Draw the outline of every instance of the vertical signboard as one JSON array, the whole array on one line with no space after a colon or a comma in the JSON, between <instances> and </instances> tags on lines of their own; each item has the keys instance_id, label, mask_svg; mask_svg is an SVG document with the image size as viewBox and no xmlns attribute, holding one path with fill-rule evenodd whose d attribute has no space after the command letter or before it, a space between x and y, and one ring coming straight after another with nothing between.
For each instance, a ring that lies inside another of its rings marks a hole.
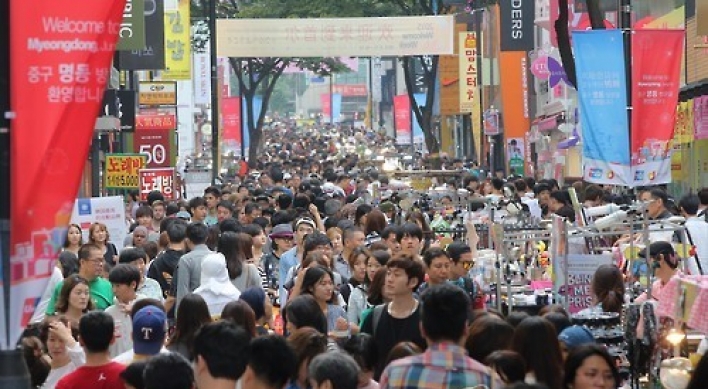
<instances>
[{"instance_id":1,"label":"vertical signboard","mask_svg":"<svg viewBox=\"0 0 708 389\"><path fill-rule=\"evenodd\" d=\"M144 0L145 44L143 48L126 51L119 51L118 56L118 68L122 70L161 70L165 68L165 59L164 10L164 0Z\"/></svg>"},{"instance_id":2,"label":"vertical signboard","mask_svg":"<svg viewBox=\"0 0 708 389\"><path fill-rule=\"evenodd\" d=\"M15 22L10 27L10 73L13 83L11 102L13 136L11 140L11 225L9 270L10 283L3 286L10 294L9 306L0 315L9 315L8 321L0 320L0 331L7 331L6 343L0 348L7 349L17 341L52 273L56 256L63 242L81 177L93 135L96 118L110 74L110 66L118 36L118 30L126 0L96 0L78 5L73 0L55 0L50 2L12 1L10 18ZM51 188L51 196L37 196L37 188Z\"/></svg>"},{"instance_id":3,"label":"vertical signboard","mask_svg":"<svg viewBox=\"0 0 708 389\"><path fill-rule=\"evenodd\" d=\"M500 81L502 94L502 107L504 136L506 139L517 138L523 138L530 126L529 100L528 96L529 92L528 61L527 53L519 51L500 52L500 61L501 77Z\"/></svg>"},{"instance_id":4,"label":"vertical signboard","mask_svg":"<svg viewBox=\"0 0 708 389\"><path fill-rule=\"evenodd\" d=\"M134 137L134 148L135 152L146 156L147 160L145 166L148 168L172 167L171 154L171 147L170 138L174 132L173 130L146 128L137 128Z\"/></svg>"},{"instance_id":5,"label":"vertical signboard","mask_svg":"<svg viewBox=\"0 0 708 389\"><path fill-rule=\"evenodd\" d=\"M191 79L191 50L190 29L191 25L190 18L190 0L179 0L178 10L170 10L165 12L164 26L165 30L165 71L161 77L166 80L187 80Z\"/></svg>"},{"instance_id":6,"label":"vertical signboard","mask_svg":"<svg viewBox=\"0 0 708 389\"><path fill-rule=\"evenodd\" d=\"M144 13L145 7L145 0L126 0L125 6L123 12L123 19L120 25L119 32L119 39L117 45L117 50L141 50L145 48L145 17Z\"/></svg>"},{"instance_id":7,"label":"vertical signboard","mask_svg":"<svg viewBox=\"0 0 708 389\"><path fill-rule=\"evenodd\" d=\"M501 51L518 51L527 52L534 49L534 30L535 8L535 0L505 0L499 2L500 20L500 45Z\"/></svg>"},{"instance_id":8,"label":"vertical signboard","mask_svg":"<svg viewBox=\"0 0 708 389\"><path fill-rule=\"evenodd\" d=\"M205 105L210 104L211 100L210 59L208 53L194 53L194 103L198 105Z\"/></svg>"},{"instance_id":9,"label":"vertical signboard","mask_svg":"<svg viewBox=\"0 0 708 389\"><path fill-rule=\"evenodd\" d=\"M174 188L175 182L175 168L155 168L153 169L142 169L139 171L140 191L141 200L146 201L149 193L153 191L158 191L162 193L165 199L169 201L175 199L175 192Z\"/></svg>"}]
</instances>

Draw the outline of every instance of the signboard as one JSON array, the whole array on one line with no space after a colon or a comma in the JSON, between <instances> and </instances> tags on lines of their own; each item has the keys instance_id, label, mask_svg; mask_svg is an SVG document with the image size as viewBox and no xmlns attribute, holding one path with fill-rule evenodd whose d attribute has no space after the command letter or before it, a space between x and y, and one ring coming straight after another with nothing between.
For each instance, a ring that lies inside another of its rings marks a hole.
<instances>
[{"instance_id":1,"label":"signboard","mask_svg":"<svg viewBox=\"0 0 708 389\"><path fill-rule=\"evenodd\" d=\"M126 132L133 132L135 128L136 112L136 95L135 91L129 90L121 90L109 89L104 92L103 99L103 108L99 115L117 117L120 121L120 130Z\"/></svg>"},{"instance_id":2,"label":"signboard","mask_svg":"<svg viewBox=\"0 0 708 389\"><path fill-rule=\"evenodd\" d=\"M110 239L108 240L114 244L119 252L123 247L123 243L126 236L126 213L124 201L122 196L112 196L108 197L81 198L77 199L76 198L71 216L71 223L81 226L83 241L88 242L89 231L91 224L98 222L106 225Z\"/></svg>"},{"instance_id":3,"label":"signboard","mask_svg":"<svg viewBox=\"0 0 708 389\"><path fill-rule=\"evenodd\" d=\"M171 150L170 137L174 132L170 130L158 129L136 129L134 137L134 152L145 155L147 159L144 167L151 168L172 167L171 154Z\"/></svg>"},{"instance_id":4,"label":"signboard","mask_svg":"<svg viewBox=\"0 0 708 389\"><path fill-rule=\"evenodd\" d=\"M567 275L567 285L565 285L565 296L567 300L569 313L574 314L582 310L593 306L593 300L591 288L593 275L599 266L604 265L609 265L613 263L613 259L611 255L596 255L574 254L568 254L567 259L567 268L560 271L563 276ZM565 266L560 265L561 269Z\"/></svg>"},{"instance_id":5,"label":"signboard","mask_svg":"<svg viewBox=\"0 0 708 389\"><path fill-rule=\"evenodd\" d=\"M524 175L525 169L525 151L524 149L525 145L524 138L513 138L507 140L507 145L506 156L510 174L515 175Z\"/></svg>"},{"instance_id":6,"label":"signboard","mask_svg":"<svg viewBox=\"0 0 708 389\"><path fill-rule=\"evenodd\" d=\"M206 105L211 103L211 89L210 59L208 53L194 53L194 103L198 105Z\"/></svg>"},{"instance_id":7,"label":"signboard","mask_svg":"<svg viewBox=\"0 0 708 389\"><path fill-rule=\"evenodd\" d=\"M146 166L147 156L140 154L107 154L105 166L105 187L108 189L137 189L139 186L138 175L138 171Z\"/></svg>"},{"instance_id":8,"label":"signboard","mask_svg":"<svg viewBox=\"0 0 708 389\"><path fill-rule=\"evenodd\" d=\"M153 191L160 191L164 196L165 200L171 200L175 199L175 168L156 168L154 169L142 169L139 171L140 191L140 196L142 201L146 201L149 193Z\"/></svg>"},{"instance_id":9,"label":"signboard","mask_svg":"<svg viewBox=\"0 0 708 389\"><path fill-rule=\"evenodd\" d=\"M535 0L507 0L499 2L500 18L500 43L501 51L518 51L527 52L534 49L534 30L535 8Z\"/></svg>"},{"instance_id":10,"label":"signboard","mask_svg":"<svg viewBox=\"0 0 708 389\"><path fill-rule=\"evenodd\" d=\"M342 56L355 57L432 55L453 55L454 15L443 15L441 16L423 16L376 18L350 18L338 19L334 18L250 19L217 19L217 56L222 57L337 57ZM531 13L530 27L533 28L533 7ZM531 29L531 41L533 44L533 29Z\"/></svg>"},{"instance_id":11,"label":"signboard","mask_svg":"<svg viewBox=\"0 0 708 389\"><path fill-rule=\"evenodd\" d=\"M150 106L167 105L177 105L177 87L176 82L166 81L162 81L158 82L140 82L138 99L140 105Z\"/></svg>"},{"instance_id":12,"label":"signboard","mask_svg":"<svg viewBox=\"0 0 708 389\"><path fill-rule=\"evenodd\" d=\"M519 51L511 51L500 53L500 70L501 76L500 80L502 95L501 99L503 108L502 112L505 138L522 138L530 127L529 96L529 79L528 77L529 69L527 57L527 53Z\"/></svg>"},{"instance_id":13,"label":"signboard","mask_svg":"<svg viewBox=\"0 0 708 389\"><path fill-rule=\"evenodd\" d=\"M119 27L119 39L117 45L117 50L142 50L145 46L145 0L127 0L123 12L123 19Z\"/></svg>"},{"instance_id":14,"label":"signboard","mask_svg":"<svg viewBox=\"0 0 708 389\"><path fill-rule=\"evenodd\" d=\"M366 84L337 84L332 86L333 94L340 94L345 97L352 96L368 96L368 92Z\"/></svg>"},{"instance_id":15,"label":"signboard","mask_svg":"<svg viewBox=\"0 0 708 389\"><path fill-rule=\"evenodd\" d=\"M163 0L144 0L145 45L141 48L128 51L118 51L118 69L123 70L161 70L165 68L164 4Z\"/></svg>"},{"instance_id":16,"label":"signboard","mask_svg":"<svg viewBox=\"0 0 708 389\"><path fill-rule=\"evenodd\" d=\"M460 94L460 113L471 113L478 102L479 93L478 84L477 55L477 39L476 32L464 32L459 34L459 45L460 49L459 60L459 76L462 81L459 92Z\"/></svg>"},{"instance_id":17,"label":"signboard","mask_svg":"<svg viewBox=\"0 0 708 389\"><path fill-rule=\"evenodd\" d=\"M191 25L190 20L190 0L176 0L179 2L178 9L174 10L169 10L165 12L165 66L166 71L162 74L162 79L169 80L191 80L191 50L190 29Z\"/></svg>"},{"instance_id":18,"label":"signboard","mask_svg":"<svg viewBox=\"0 0 708 389\"><path fill-rule=\"evenodd\" d=\"M152 129L169 130L173 130L177 128L177 120L176 115L172 114L141 114L136 116L135 129Z\"/></svg>"},{"instance_id":19,"label":"signboard","mask_svg":"<svg viewBox=\"0 0 708 389\"><path fill-rule=\"evenodd\" d=\"M212 185L212 172L209 170L191 170L184 173L184 181L186 189L186 199L203 196L204 192L204 189Z\"/></svg>"},{"instance_id":20,"label":"signboard","mask_svg":"<svg viewBox=\"0 0 708 389\"><path fill-rule=\"evenodd\" d=\"M412 125L410 100L408 95L399 95L394 97L394 121L396 137L396 143L400 145L411 144L413 140L412 137Z\"/></svg>"}]
</instances>

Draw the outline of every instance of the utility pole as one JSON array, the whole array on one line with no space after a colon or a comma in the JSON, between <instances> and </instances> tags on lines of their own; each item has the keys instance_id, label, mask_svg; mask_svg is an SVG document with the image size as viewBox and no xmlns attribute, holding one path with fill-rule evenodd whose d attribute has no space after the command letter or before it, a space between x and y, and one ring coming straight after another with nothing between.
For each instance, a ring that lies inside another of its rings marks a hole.
<instances>
[{"instance_id":1,"label":"utility pole","mask_svg":"<svg viewBox=\"0 0 708 389\"><path fill-rule=\"evenodd\" d=\"M632 98L632 27L631 23L632 11L632 4L631 0L620 0L619 18L620 26L623 32L624 44L625 66L625 71L627 80L626 84L627 92L627 106L628 128L630 136L630 150L629 155L631 155L631 140L632 118L633 103Z\"/></svg>"}]
</instances>

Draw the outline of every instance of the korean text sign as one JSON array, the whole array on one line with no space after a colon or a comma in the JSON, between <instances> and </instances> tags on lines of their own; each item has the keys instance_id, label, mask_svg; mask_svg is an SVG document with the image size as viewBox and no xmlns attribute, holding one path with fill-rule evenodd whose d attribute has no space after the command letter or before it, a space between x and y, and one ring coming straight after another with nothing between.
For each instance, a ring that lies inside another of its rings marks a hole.
<instances>
[{"instance_id":1,"label":"korean text sign","mask_svg":"<svg viewBox=\"0 0 708 389\"><path fill-rule=\"evenodd\" d=\"M146 166L147 156L142 154L106 154L105 186L108 189L135 189L139 188L139 182L138 171Z\"/></svg>"},{"instance_id":2,"label":"korean text sign","mask_svg":"<svg viewBox=\"0 0 708 389\"><path fill-rule=\"evenodd\" d=\"M191 24L190 19L190 0L178 0L179 4L177 10L165 10L165 64L166 70L163 74L163 79L168 80L191 80L191 51L190 28Z\"/></svg>"},{"instance_id":3,"label":"korean text sign","mask_svg":"<svg viewBox=\"0 0 708 389\"><path fill-rule=\"evenodd\" d=\"M175 168L157 168L155 169L142 169L139 171L140 183L140 192L141 200L146 201L149 193L153 191L160 191L164 196L166 200L173 200L175 195L174 185L175 183Z\"/></svg>"},{"instance_id":4,"label":"korean text sign","mask_svg":"<svg viewBox=\"0 0 708 389\"><path fill-rule=\"evenodd\" d=\"M96 117L110 73L110 63L116 47L125 0L95 0L77 5L73 0L42 1L40 13L36 1L12 1L11 19L20 22L11 24L10 39L12 55L9 60L13 85L11 99L14 114L11 144L11 194L12 198L10 263L12 276L10 285L3 285L10 290L10 304L0 315L9 314L9 327L6 332L4 317L0 317L1 348L17 340L28 317L22 313L32 310L36 301L41 295L50 276L69 221L93 134ZM52 188L52 196L36 196L36 188Z\"/></svg>"},{"instance_id":5,"label":"korean text sign","mask_svg":"<svg viewBox=\"0 0 708 389\"><path fill-rule=\"evenodd\" d=\"M174 133L174 131L162 129L146 128L137 128L134 137L134 152L145 155L147 159L145 167L149 168L172 167L170 138Z\"/></svg>"}]
</instances>

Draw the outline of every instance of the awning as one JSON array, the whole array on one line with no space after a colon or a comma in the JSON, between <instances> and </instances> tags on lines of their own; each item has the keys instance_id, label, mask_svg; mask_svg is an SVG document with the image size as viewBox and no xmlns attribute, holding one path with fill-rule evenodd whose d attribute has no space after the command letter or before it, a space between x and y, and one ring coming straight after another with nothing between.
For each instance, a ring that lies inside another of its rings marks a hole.
<instances>
[{"instance_id":1,"label":"awning","mask_svg":"<svg viewBox=\"0 0 708 389\"><path fill-rule=\"evenodd\" d=\"M679 98L680 101L686 101L696 97L708 95L708 78L699 81L688 84L684 86L680 89Z\"/></svg>"},{"instance_id":2,"label":"awning","mask_svg":"<svg viewBox=\"0 0 708 389\"><path fill-rule=\"evenodd\" d=\"M536 119L532 123L536 130L543 133L552 131L558 128L558 125L565 121L565 117L564 113L560 113L547 117L540 117Z\"/></svg>"}]
</instances>

